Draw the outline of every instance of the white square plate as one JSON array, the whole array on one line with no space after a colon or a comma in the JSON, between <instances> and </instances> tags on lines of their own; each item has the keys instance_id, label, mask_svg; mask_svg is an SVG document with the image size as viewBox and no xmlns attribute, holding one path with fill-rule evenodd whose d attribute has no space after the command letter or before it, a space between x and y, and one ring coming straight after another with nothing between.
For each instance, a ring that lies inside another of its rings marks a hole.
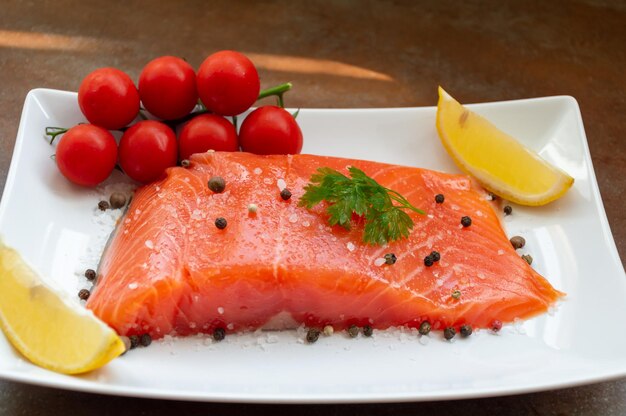
<instances>
[{"instance_id":1,"label":"white square plate","mask_svg":"<svg viewBox=\"0 0 626 416\"><path fill-rule=\"evenodd\" d=\"M522 234L527 240L525 251L533 255L535 268L568 296L555 311L525 322L506 327L496 336L484 330L463 341L445 342L438 333L420 342L413 332L379 331L371 338L349 339L340 333L307 346L296 331L228 336L225 341L215 345L197 337L153 344L149 348L132 351L98 371L84 376L67 376L49 372L28 363L0 336L0 377L36 384L100 393L178 399L249 402L363 402L450 399L520 393L590 383L626 375L626 332L619 329L626 314L626 278L602 206L578 106L571 96L532 99L469 106L576 178L574 186L562 199L541 208L516 207L505 222L509 235ZM98 231L93 221L94 193L71 185L59 174L50 156L54 151L43 138L45 126L71 126L83 120L74 93L40 89L27 94L13 157L0 208L0 234L57 287L70 291L77 286L75 272L80 258ZM304 152L374 160L454 172L458 171L441 146L435 128L435 107L421 108L328 110L303 108L298 117L305 139Z\"/></svg>"}]
</instances>

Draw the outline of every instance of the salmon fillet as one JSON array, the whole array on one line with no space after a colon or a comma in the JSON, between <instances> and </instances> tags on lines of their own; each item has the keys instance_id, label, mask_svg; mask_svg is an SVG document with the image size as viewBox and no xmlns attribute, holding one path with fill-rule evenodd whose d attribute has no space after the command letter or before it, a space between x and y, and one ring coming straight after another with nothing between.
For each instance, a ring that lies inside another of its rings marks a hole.
<instances>
[{"instance_id":1,"label":"salmon fillet","mask_svg":"<svg viewBox=\"0 0 626 416\"><path fill-rule=\"evenodd\" d=\"M148 333L155 339L167 334L186 335L223 328L228 332L256 329L262 327L288 328L300 325L319 327L329 324L340 330L351 325L385 328L392 326L417 327L427 319L434 330L468 324L478 328L488 327L496 320L504 322L528 318L546 311L561 295L514 251L484 190L465 175L453 175L423 169L356 160L309 155L279 156L260 156L239 152L231 153L211 152L192 156L190 168L170 168L165 179L139 188L100 261L97 284L86 306L123 336ZM338 226L330 227L322 204L310 210L297 205L305 186L318 167L330 167L346 174L348 166L356 166L385 187L398 191L427 215L408 212L416 224L409 237L381 246L362 244L363 226L357 222L350 231ZM214 174L226 179L225 192L213 193L206 184ZM442 258L427 268L423 259L435 249ZM396 264L379 264L388 252L397 256ZM279 194L285 184L293 196L285 202ZM227 227L219 230L214 224L218 216L227 219ZM464 228L460 222L462 216L471 216L472 225ZM445 194L445 203L435 203L435 194ZM257 213L248 212L248 204L257 204ZM451 294L458 289L458 299Z\"/></svg>"}]
</instances>

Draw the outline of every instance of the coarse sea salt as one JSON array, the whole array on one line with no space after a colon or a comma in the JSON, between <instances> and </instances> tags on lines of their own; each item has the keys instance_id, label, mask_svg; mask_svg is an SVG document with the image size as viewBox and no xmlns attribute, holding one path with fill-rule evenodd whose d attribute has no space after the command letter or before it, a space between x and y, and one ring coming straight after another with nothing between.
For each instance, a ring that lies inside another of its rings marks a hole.
<instances>
[{"instance_id":1,"label":"coarse sea salt","mask_svg":"<svg viewBox=\"0 0 626 416\"><path fill-rule=\"evenodd\" d=\"M281 178L277 180L277 185L279 189L281 191L286 188L286 181L283 179Z\"/></svg>"},{"instance_id":2,"label":"coarse sea salt","mask_svg":"<svg viewBox=\"0 0 626 416\"><path fill-rule=\"evenodd\" d=\"M356 247L352 242L348 242L346 245L347 249L351 252L353 252L354 251Z\"/></svg>"},{"instance_id":3,"label":"coarse sea salt","mask_svg":"<svg viewBox=\"0 0 626 416\"><path fill-rule=\"evenodd\" d=\"M154 243L150 240L146 240L145 242L145 246L150 249L153 249L154 247Z\"/></svg>"},{"instance_id":4,"label":"coarse sea salt","mask_svg":"<svg viewBox=\"0 0 626 416\"><path fill-rule=\"evenodd\" d=\"M386 259L384 258L378 258L374 261L374 265L377 266L381 266L386 263Z\"/></svg>"}]
</instances>

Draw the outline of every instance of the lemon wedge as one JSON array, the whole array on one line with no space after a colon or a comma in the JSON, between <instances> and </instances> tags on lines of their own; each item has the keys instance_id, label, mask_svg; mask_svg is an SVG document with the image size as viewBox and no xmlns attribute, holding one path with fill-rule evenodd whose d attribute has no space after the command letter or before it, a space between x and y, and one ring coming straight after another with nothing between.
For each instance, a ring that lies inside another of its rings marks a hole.
<instances>
[{"instance_id":1,"label":"lemon wedge","mask_svg":"<svg viewBox=\"0 0 626 416\"><path fill-rule=\"evenodd\" d=\"M546 204L561 197L573 184L574 179L565 172L542 159L538 154L524 146L515 139L500 130L483 117L465 108L439 86L439 96L436 125L442 143L447 151L461 169L475 177L486 189L506 199L519 204L535 206Z\"/></svg>"},{"instance_id":2,"label":"lemon wedge","mask_svg":"<svg viewBox=\"0 0 626 416\"><path fill-rule=\"evenodd\" d=\"M69 374L83 373L100 367L124 352L125 348L122 341L113 330L87 310L64 300L59 294L44 284L39 276L26 264L17 251L6 246L0 240L0 326L14 347L35 364L54 371Z\"/></svg>"}]
</instances>

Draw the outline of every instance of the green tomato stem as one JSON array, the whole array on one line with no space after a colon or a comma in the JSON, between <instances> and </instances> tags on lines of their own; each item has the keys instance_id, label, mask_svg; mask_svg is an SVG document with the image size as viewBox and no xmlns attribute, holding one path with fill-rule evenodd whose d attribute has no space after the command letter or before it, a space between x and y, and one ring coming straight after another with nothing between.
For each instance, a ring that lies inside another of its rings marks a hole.
<instances>
[{"instance_id":1,"label":"green tomato stem","mask_svg":"<svg viewBox=\"0 0 626 416\"><path fill-rule=\"evenodd\" d=\"M52 145L57 136L63 134L69 130L68 128L58 127L46 127L45 130L45 135L50 137L50 145Z\"/></svg>"},{"instance_id":2,"label":"green tomato stem","mask_svg":"<svg viewBox=\"0 0 626 416\"><path fill-rule=\"evenodd\" d=\"M282 103L282 94L290 90L293 86L291 82L286 83L277 85L261 91L257 99L258 100L265 98L269 96L277 96L279 100L279 104Z\"/></svg>"}]
</instances>

